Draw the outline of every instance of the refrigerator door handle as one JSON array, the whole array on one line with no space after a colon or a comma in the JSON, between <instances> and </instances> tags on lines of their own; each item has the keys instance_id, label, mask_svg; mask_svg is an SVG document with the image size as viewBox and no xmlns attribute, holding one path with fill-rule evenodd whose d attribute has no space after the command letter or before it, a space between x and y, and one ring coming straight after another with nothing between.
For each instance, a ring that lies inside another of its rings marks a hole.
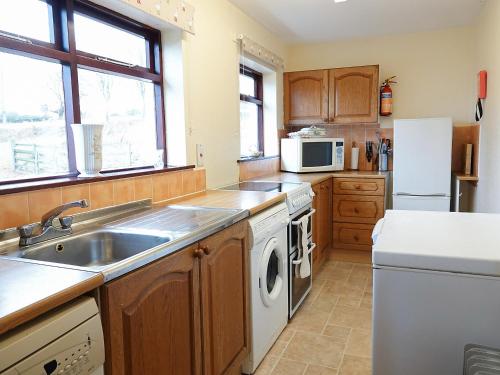
<instances>
[{"instance_id":1,"label":"refrigerator door handle","mask_svg":"<svg viewBox=\"0 0 500 375\"><path fill-rule=\"evenodd\" d=\"M394 194L396 196L406 196L425 197L448 197L448 195L444 193L426 194L414 194L403 192L399 192Z\"/></svg>"}]
</instances>

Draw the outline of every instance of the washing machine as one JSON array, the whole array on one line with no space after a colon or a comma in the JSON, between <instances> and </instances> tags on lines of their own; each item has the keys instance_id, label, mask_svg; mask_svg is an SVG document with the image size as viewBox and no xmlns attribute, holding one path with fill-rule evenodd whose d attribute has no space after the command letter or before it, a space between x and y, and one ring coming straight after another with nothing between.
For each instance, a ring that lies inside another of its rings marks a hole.
<instances>
[{"instance_id":1,"label":"washing machine","mask_svg":"<svg viewBox=\"0 0 500 375\"><path fill-rule=\"evenodd\" d=\"M288 255L287 238L287 228L289 220L289 215L286 203L280 203L249 219L250 245L251 249L250 262L251 325L252 339L251 351L242 368L242 372L246 374L253 374L258 366L279 336L287 324L288 318L288 286L287 259Z\"/></svg>"}]
</instances>

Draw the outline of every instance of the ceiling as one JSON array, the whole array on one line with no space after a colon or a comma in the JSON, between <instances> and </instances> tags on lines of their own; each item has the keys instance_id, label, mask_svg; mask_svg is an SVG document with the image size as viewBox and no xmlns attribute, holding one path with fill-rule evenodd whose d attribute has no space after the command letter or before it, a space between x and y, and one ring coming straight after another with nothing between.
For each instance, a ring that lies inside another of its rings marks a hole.
<instances>
[{"instance_id":1,"label":"ceiling","mask_svg":"<svg viewBox=\"0 0 500 375\"><path fill-rule=\"evenodd\" d=\"M234 4L271 31L289 43L321 42L345 39L433 30L474 24L478 16L483 0L350 0L340 3L336 3L332 0L229 0Z\"/></svg>"}]
</instances>

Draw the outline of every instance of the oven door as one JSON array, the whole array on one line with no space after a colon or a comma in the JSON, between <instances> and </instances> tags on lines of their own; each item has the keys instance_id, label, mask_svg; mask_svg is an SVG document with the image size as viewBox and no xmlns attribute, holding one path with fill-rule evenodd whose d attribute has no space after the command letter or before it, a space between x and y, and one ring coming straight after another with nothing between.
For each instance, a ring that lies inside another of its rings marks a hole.
<instances>
[{"instance_id":1,"label":"oven door","mask_svg":"<svg viewBox=\"0 0 500 375\"><path fill-rule=\"evenodd\" d=\"M289 256L289 319L291 319L310 291L312 286L312 268L310 275L305 278L301 278L299 270L303 260L299 255L298 249ZM312 252L309 252L308 256L310 265L312 263ZM310 244L310 249L314 248L314 244Z\"/></svg>"},{"instance_id":2,"label":"oven door","mask_svg":"<svg viewBox=\"0 0 500 375\"><path fill-rule=\"evenodd\" d=\"M312 283L312 252L316 246L312 241L312 215L316 212L309 205L293 217L289 225L289 261L288 265L289 287L289 318L292 317L308 294L311 289ZM310 271L310 276L303 278L300 275L300 269L303 260L299 253L299 244L301 236L300 221L304 216L309 218L307 227L308 249L308 255Z\"/></svg>"},{"instance_id":3,"label":"oven door","mask_svg":"<svg viewBox=\"0 0 500 375\"><path fill-rule=\"evenodd\" d=\"M307 236L309 239L312 238L312 216L316 211L309 205L301 210L290 219L289 228L288 232L289 236L289 254L298 250L300 235L300 219L305 216L309 217L307 228Z\"/></svg>"}]
</instances>

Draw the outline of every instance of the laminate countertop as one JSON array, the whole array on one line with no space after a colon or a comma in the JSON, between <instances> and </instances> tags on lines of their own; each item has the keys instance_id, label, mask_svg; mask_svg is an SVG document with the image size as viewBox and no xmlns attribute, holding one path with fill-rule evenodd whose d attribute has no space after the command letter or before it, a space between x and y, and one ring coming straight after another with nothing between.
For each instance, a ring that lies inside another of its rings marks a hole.
<instances>
[{"instance_id":1,"label":"laminate countertop","mask_svg":"<svg viewBox=\"0 0 500 375\"><path fill-rule=\"evenodd\" d=\"M78 270L6 259L0 259L0 335L11 329L16 327L79 296L97 288L105 283L103 274ZM209 190L204 192L198 193L165 202L162 205L169 205L174 204L192 206L245 209L253 215L277 203L284 201L286 197L285 193Z\"/></svg>"},{"instance_id":2,"label":"laminate countertop","mask_svg":"<svg viewBox=\"0 0 500 375\"><path fill-rule=\"evenodd\" d=\"M103 275L96 273L44 265L4 259L0 259L0 334L5 332L46 312L102 285L104 281Z\"/></svg>"},{"instance_id":3,"label":"laminate countertop","mask_svg":"<svg viewBox=\"0 0 500 375\"><path fill-rule=\"evenodd\" d=\"M308 182L314 185L320 183L333 177L350 178L388 178L391 172L363 171L341 171L337 172L309 173L300 173L280 172L262 177L257 177L250 180L255 181L276 181L299 182Z\"/></svg>"},{"instance_id":4,"label":"laminate countertop","mask_svg":"<svg viewBox=\"0 0 500 375\"><path fill-rule=\"evenodd\" d=\"M228 208L243 209L247 210L253 215L277 203L284 201L286 197L286 193L265 192L253 191L237 191L215 190L209 190L201 192L167 201L162 205L169 204L217 208Z\"/></svg>"}]
</instances>

